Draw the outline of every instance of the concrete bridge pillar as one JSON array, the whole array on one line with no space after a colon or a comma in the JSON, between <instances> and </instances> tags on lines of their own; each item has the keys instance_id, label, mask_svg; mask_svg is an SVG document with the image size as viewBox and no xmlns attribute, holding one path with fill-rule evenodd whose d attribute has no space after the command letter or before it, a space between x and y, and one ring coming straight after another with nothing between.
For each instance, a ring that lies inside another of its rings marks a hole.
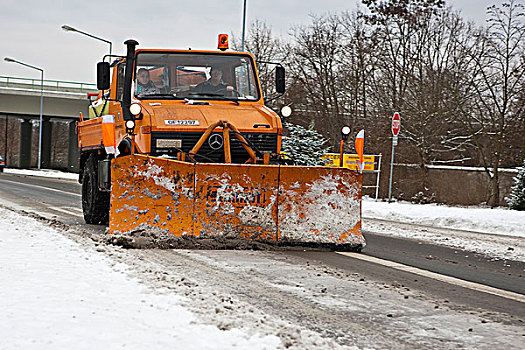
<instances>
[{"instance_id":1,"label":"concrete bridge pillar","mask_svg":"<svg viewBox=\"0 0 525 350\"><path fill-rule=\"evenodd\" d=\"M18 163L19 168L29 168L31 165L31 155L32 123L30 119L24 119L20 124L20 128L19 151L19 165Z\"/></svg>"},{"instance_id":2,"label":"concrete bridge pillar","mask_svg":"<svg viewBox=\"0 0 525 350\"><path fill-rule=\"evenodd\" d=\"M76 129L76 121L69 122L69 136L68 159L68 171L73 172L79 172L79 154L77 138Z\"/></svg>"},{"instance_id":3,"label":"concrete bridge pillar","mask_svg":"<svg viewBox=\"0 0 525 350\"><path fill-rule=\"evenodd\" d=\"M42 169L51 168L51 146L52 128L52 124L49 117L43 118L42 131L42 144L41 167Z\"/></svg>"}]
</instances>

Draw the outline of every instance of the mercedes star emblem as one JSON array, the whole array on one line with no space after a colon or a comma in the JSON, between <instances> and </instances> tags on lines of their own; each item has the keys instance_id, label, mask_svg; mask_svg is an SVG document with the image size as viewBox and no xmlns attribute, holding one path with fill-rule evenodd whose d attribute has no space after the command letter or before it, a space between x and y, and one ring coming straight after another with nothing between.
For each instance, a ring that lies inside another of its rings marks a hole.
<instances>
[{"instance_id":1,"label":"mercedes star emblem","mask_svg":"<svg viewBox=\"0 0 525 350\"><path fill-rule=\"evenodd\" d=\"M212 134L208 139L208 143L211 148L211 149L216 150L220 149L223 145L223 139L222 135L218 134Z\"/></svg>"}]
</instances>

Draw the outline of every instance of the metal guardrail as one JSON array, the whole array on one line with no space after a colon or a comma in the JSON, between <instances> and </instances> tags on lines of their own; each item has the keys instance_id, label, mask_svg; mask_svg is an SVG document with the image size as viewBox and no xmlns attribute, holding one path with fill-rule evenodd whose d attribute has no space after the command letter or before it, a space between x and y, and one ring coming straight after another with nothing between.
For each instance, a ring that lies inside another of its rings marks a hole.
<instances>
[{"instance_id":1,"label":"metal guardrail","mask_svg":"<svg viewBox=\"0 0 525 350\"><path fill-rule=\"evenodd\" d=\"M94 92L98 92L96 85L97 84L66 81L50 80L44 80L43 83L45 91L70 92L77 92L81 93ZM16 88L22 88L31 90L40 91L41 87L41 80L34 78L24 78L4 76L0 76L0 86Z\"/></svg>"}]
</instances>

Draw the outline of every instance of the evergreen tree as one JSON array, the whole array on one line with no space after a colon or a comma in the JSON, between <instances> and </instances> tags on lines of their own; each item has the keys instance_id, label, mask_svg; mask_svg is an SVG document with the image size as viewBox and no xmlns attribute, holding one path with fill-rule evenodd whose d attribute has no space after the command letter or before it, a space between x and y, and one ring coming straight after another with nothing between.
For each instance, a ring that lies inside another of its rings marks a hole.
<instances>
[{"instance_id":1,"label":"evergreen tree","mask_svg":"<svg viewBox=\"0 0 525 350\"><path fill-rule=\"evenodd\" d=\"M525 158L524 160L523 167L519 168L517 176L514 179L515 183L513 187L511 188L511 192L509 197L505 198L510 208L516 210L525 211Z\"/></svg>"},{"instance_id":2,"label":"evergreen tree","mask_svg":"<svg viewBox=\"0 0 525 350\"><path fill-rule=\"evenodd\" d=\"M326 153L328 148L323 146L328 142L323 136L313 129L313 122L307 129L299 125L289 123L285 123L285 127L289 130L289 136L283 136L282 141L282 151L285 152L288 159L292 161L294 165L309 166L324 165L325 161L319 158Z\"/></svg>"}]
</instances>

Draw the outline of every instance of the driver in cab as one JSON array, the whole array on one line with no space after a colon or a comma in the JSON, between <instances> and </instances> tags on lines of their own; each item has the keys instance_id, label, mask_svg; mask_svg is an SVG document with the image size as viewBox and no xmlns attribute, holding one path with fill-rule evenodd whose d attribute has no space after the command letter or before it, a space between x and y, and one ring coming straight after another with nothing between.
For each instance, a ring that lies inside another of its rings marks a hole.
<instances>
[{"instance_id":1,"label":"driver in cab","mask_svg":"<svg viewBox=\"0 0 525 350\"><path fill-rule=\"evenodd\" d=\"M233 87L223 82L222 79L223 73L221 69L215 66L212 66L210 72L210 79L197 85L194 89L195 94L196 93L214 95L221 96L225 96L227 92L235 91Z\"/></svg>"},{"instance_id":2,"label":"driver in cab","mask_svg":"<svg viewBox=\"0 0 525 350\"><path fill-rule=\"evenodd\" d=\"M151 81L150 74L148 70L144 68L140 68L137 72L137 94L145 95L152 94L156 94L161 92L161 90L155 86L155 84Z\"/></svg>"}]
</instances>

